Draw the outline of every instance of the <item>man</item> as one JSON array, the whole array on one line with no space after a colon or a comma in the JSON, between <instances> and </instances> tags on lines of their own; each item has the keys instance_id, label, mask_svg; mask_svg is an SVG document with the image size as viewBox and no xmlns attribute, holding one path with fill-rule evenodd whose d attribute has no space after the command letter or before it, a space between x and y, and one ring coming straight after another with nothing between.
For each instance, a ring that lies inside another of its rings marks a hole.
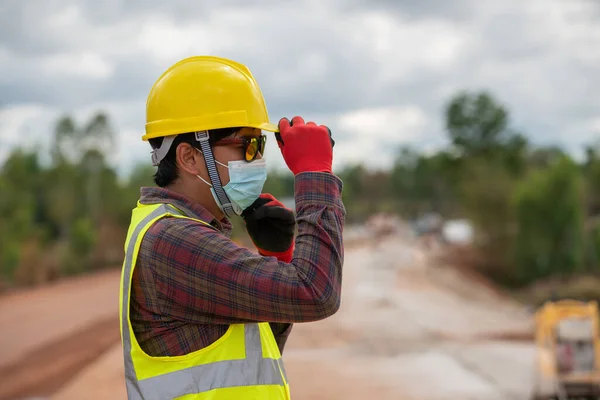
<instances>
[{"instance_id":1,"label":"man","mask_svg":"<svg viewBox=\"0 0 600 400\"><path fill-rule=\"evenodd\" d=\"M158 168L154 179L158 187L144 187L132 218L126 241L120 296L120 313L128 399L290 399L290 393L281 354L293 323L316 321L333 315L339 309L343 258L342 234L345 212L341 199L342 181L331 172L333 142L329 129L297 117L280 120L278 126L271 124L260 88L247 68L233 61L216 57L191 57L174 64L154 84L147 99L145 139L153 146L152 161ZM261 193L266 177L266 167L262 155L266 138L261 130L274 132L284 160L295 176L296 216L271 195ZM227 217L241 215L259 254L237 245L229 239L231 225Z\"/></svg>"}]
</instances>

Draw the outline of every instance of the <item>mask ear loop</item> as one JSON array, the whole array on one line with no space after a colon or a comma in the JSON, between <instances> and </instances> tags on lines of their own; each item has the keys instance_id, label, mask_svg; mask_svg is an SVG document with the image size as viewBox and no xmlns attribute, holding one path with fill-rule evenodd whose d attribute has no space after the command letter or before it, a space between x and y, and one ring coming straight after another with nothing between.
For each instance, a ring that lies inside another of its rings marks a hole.
<instances>
[{"instance_id":1,"label":"mask ear loop","mask_svg":"<svg viewBox=\"0 0 600 400\"><path fill-rule=\"evenodd\" d=\"M240 215L242 211L239 206L232 203L223 189L221 181L217 171L216 163L211 149L209 143L208 131L195 132L195 139L199 142L206 165L215 199L219 207L228 217L232 217L235 215ZM207 183L204 179L200 178Z\"/></svg>"}]
</instances>

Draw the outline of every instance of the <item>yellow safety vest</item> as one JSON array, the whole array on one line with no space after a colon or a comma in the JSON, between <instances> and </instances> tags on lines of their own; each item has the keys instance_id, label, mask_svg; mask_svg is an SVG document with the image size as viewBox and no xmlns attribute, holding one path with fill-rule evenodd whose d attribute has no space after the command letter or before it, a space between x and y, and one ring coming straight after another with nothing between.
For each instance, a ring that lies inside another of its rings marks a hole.
<instances>
[{"instance_id":1,"label":"yellow safety vest","mask_svg":"<svg viewBox=\"0 0 600 400\"><path fill-rule=\"evenodd\" d=\"M125 244L125 259L123 264L120 287L120 326L124 355L125 376L128 400L157 400L176 399L183 400L200 399L204 400L239 399L290 399L289 386L280 353L269 324L265 323L232 324L223 336L206 348L181 356L170 356L152 357L142 350L134 334L129 316L130 304L131 282L141 242L148 228L160 218L166 217L189 218L173 206L164 204L145 205L139 203L132 213L132 217ZM206 221L190 218L207 225Z\"/></svg>"}]
</instances>

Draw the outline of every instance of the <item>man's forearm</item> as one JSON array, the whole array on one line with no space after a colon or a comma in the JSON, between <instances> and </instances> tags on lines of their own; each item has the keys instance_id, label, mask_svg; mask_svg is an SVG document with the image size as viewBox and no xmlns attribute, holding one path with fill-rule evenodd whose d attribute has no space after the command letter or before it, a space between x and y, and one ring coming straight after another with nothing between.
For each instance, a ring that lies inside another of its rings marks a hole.
<instances>
[{"instance_id":1,"label":"man's forearm","mask_svg":"<svg viewBox=\"0 0 600 400\"><path fill-rule=\"evenodd\" d=\"M341 198L342 181L331 173L300 173L296 178L296 201L298 232L293 259L288 263L254 254L247 249L239 246L215 230L191 220L170 218L157 221L148 231L142 243L144 250L141 254L148 255L148 265L152 265L156 288L162 309L174 318L195 323L210 323L225 324L251 322L276 322L283 323L316 321L328 317L337 311L340 302L343 256L342 235L345 213Z\"/></svg>"}]
</instances>

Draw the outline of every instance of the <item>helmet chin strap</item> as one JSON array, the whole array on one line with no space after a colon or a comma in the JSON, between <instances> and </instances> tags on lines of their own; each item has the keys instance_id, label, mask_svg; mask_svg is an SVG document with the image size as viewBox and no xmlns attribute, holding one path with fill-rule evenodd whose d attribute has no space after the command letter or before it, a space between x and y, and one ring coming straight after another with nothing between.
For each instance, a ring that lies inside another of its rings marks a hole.
<instances>
[{"instance_id":1,"label":"helmet chin strap","mask_svg":"<svg viewBox=\"0 0 600 400\"><path fill-rule=\"evenodd\" d=\"M231 202L224 190L217 170L217 166L211 149L209 143L209 136L207 131L195 132L195 138L200 144L211 183L213 195L218 206L224 213L227 217L232 217L235 215L240 215L243 210L240 210L239 207Z\"/></svg>"}]
</instances>

